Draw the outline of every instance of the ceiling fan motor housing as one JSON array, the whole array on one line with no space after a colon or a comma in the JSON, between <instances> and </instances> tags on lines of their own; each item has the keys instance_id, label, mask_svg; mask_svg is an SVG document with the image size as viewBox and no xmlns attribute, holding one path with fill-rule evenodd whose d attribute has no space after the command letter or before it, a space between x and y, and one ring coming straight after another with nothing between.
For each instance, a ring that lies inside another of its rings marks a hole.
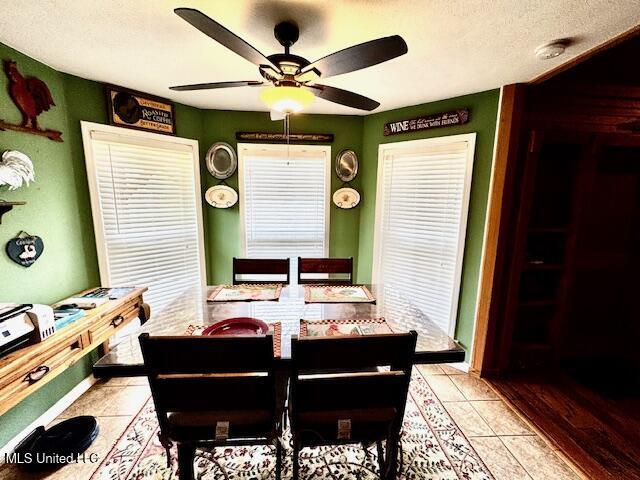
<instances>
[{"instance_id":1,"label":"ceiling fan motor housing","mask_svg":"<svg viewBox=\"0 0 640 480\"><path fill-rule=\"evenodd\" d=\"M288 50L299 38L299 28L294 22L290 21L285 21L277 24L274 28L274 33L275 37L279 42L283 46Z\"/></svg>"},{"instance_id":2,"label":"ceiling fan motor housing","mask_svg":"<svg viewBox=\"0 0 640 480\"><path fill-rule=\"evenodd\" d=\"M284 85L296 85L299 83L293 78L299 71L310 63L307 59L299 56L287 53L280 53L278 54L274 54L267 57L270 61L279 67L282 73L282 78L271 77L272 72L268 69L261 68L260 71L263 77L271 81L276 81L281 83Z\"/></svg>"}]
</instances>

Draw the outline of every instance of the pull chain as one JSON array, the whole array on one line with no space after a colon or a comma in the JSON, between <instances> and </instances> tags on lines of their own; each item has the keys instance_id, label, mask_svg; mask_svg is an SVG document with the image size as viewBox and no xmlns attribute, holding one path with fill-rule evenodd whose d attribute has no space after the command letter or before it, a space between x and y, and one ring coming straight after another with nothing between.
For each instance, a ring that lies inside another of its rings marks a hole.
<instances>
[{"instance_id":1,"label":"pull chain","mask_svg":"<svg viewBox=\"0 0 640 480\"><path fill-rule=\"evenodd\" d=\"M290 157L290 117L289 113L286 113L284 119L284 130L285 128L284 134L286 139L287 149L287 159L291 158ZM289 162L287 162L288 166Z\"/></svg>"}]
</instances>

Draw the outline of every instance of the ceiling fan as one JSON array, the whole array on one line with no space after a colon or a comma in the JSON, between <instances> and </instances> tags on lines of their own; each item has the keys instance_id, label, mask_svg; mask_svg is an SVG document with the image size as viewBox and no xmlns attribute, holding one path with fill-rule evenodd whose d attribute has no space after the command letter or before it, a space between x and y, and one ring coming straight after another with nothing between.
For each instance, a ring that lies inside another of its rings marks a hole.
<instances>
[{"instance_id":1,"label":"ceiling fan","mask_svg":"<svg viewBox=\"0 0 640 480\"><path fill-rule=\"evenodd\" d=\"M384 62L405 54L408 50L405 41L398 35L389 36L366 42L333 53L313 62L301 57L290 53L290 49L299 37L299 30L295 23L287 21L279 23L274 28L274 36L284 48L284 52L265 56L248 43L209 17L198 10L189 8L178 8L173 11L183 19L211 38L259 67L259 71L264 80L233 81L174 86L169 89L177 91L188 91L251 86L271 86L261 92L261 98L271 109L285 114L298 112L313 101L314 96L336 103L362 110L370 111L380 106L379 102L353 92L321 84L314 83L318 80L358 70Z\"/></svg>"}]
</instances>

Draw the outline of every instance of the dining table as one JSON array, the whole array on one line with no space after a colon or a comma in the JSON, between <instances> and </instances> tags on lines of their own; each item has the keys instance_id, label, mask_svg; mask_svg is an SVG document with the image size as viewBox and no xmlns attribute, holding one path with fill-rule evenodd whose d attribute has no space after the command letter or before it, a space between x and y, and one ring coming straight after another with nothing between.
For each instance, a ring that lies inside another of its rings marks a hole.
<instances>
[{"instance_id":1,"label":"dining table","mask_svg":"<svg viewBox=\"0 0 640 480\"><path fill-rule=\"evenodd\" d=\"M283 286L278 301L239 301L213 302L207 300L217 286L189 289L153 312L148 321L124 337L93 365L93 374L99 378L141 376L146 375L138 338L141 333L162 336L184 335L195 327L206 327L229 318L248 317L261 320L269 325L279 323L280 339L280 352L276 360L285 370L291 359L291 337L300 335L301 320L371 320L383 318L393 332L407 332L412 330L417 332L417 342L414 363L421 364L463 362L466 355L463 347L431 320L427 314L417 307L409 296L399 292L391 286L382 284L366 285L375 300L371 302L343 303L309 303L305 301L304 286L298 285Z\"/></svg>"}]
</instances>

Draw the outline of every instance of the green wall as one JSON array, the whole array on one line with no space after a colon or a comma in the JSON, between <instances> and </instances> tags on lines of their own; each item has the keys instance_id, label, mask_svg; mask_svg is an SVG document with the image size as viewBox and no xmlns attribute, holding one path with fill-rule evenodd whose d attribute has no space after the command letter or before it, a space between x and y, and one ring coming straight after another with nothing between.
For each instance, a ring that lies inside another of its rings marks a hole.
<instances>
[{"instance_id":1,"label":"green wall","mask_svg":"<svg viewBox=\"0 0 640 480\"><path fill-rule=\"evenodd\" d=\"M203 206L207 260L207 277L210 284L231 282L233 256L241 256L241 246L238 204L230 209L214 209L205 202ZM201 138L201 149L204 153L209 146L217 141L224 141L236 147L237 143L235 137L236 131L258 131L281 132L283 127L283 121L271 121L268 113L256 112L218 111L204 111L203 134ZM335 137L330 149L333 157L340 151L347 148L352 149L361 157L362 153L363 117L357 116L322 115L297 115L291 118L290 131L297 133L333 133ZM330 215L330 255L338 257L353 257L356 264L359 248L359 209L345 210L339 209L332 204ZM206 171L203 164L202 182L203 190L219 182ZM332 170L332 192L339 188L341 183ZM226 182L237 190L238 184L238 177L237 173ZM356 188L360 188L360 180L358 176L352 184Z\"/></svg>"},{"instance_id":2,"label":"green wall","mask_svg":"<svg viewBox=\"0 0 640 480\"><path fill-rule=\"evenodd\" d=\"M0 298L17 302L32 302L49 303L99 281L86 182L79 125L75 125L78 115L85 113L91 119L105 119L104 101L95 102L93 95L100 88L98 84L68 77L8 48L0 46L0 57L14 59L23 75L34 75L46 82L57 105L37 118L41 126L62 131L63 143L54 142L46 138L9 130L0 133L0 150L15 149L28 155L34 163L36 181L30 186L9 192L3 186L0 197L6 200L19 200L28 202L25 206L18 206L4 216L0 228L0 245L4 245L21 230L40 236L44 242L44 253L31 267L25 268L14 263L3 253L0 257ZM8 83L5 75L0 73L0 118L13 123L19 123L21 115L6 93ZM74 91L73 107L67 103L67 85Z\"/></svg>"},{"instance_id":3,"label":"green wall","mask_svg":"<svg viewBox=\"0 0 640 480\"><path fill-rule=\"evenodd\" d=\"M99 276L80 126L81 120L103 123L107 121L105 94L101 84L58 72L0 43L0 59L14 59L21 74L37 76L48 85L56 105L38 117L41 127L62 131L63 143L54 142L44 137L8 130L0 132L0 150L18 150L28 155L34 163L36 181L29 186L12 191L0 186L0 199L12 201L27 201L26 205L17 207L3 216L0 228L0 302L50 303L92 286L99 286ZM97 352L92 352L62 375L0 417L0 447L42 414L91 372L91 366L97 358ZM4 254L4 244L16 235L21 229L44 240L44 253L30 268L17 265ZM198 109L176 104L176 115L179 120L178 135L198 139L201 133L201 113ZM21 119L20 113L6 93L8 81L4 73L0 73L0 119L17 124Z\"/></svg>"},{"instance_id":4,"label":"green wall","mask_svg":"<svg viewBox=\"0 0 640 480\"><path fill-rule=\"evenodd\" d=\"M358 266L358 282L370 282L372 268L378 150L379 144L476 132L477 134L470 202L461 285L456 337L469 353L472 339L485 219L492 160L495 130L499 98L499 89L410 107L378 113L364 117L363 142L363 154L361 161L360 179L363 197L360 209L360 216ZM383 133L383 125L388 122L401 120L423 115L457 109L467 106L470 110L470 120L467 124L385 137Z\"/></svg>"},{"instance_id":5,"label":"green wall","mask_svg":"<svg viewBox=\"0 0 640 480\"><path fill-rule=\"evenodd\" d=\"M15 149L30 155L35 167L36 182L11 193L0 187L0 198L7 200L23 200L28 203L6 214L0 227L0 247L21 230L43 237L45 246L44 253L30 269L19 266L0 253L0 301L50 303L76 292L100 284L80 127L80 120L107 123L104 92L101 84L58 72L0 43L0 59L14 59L23 74L36 76L46 82L57 105L39 117L41 126L62 131L64 143L57 143L42 137L11 131L0 131L0 150ZM469 347L472 328L498 98L498 90L458 98L366 116L300 115L291 119L291 131L306 133L333 133L332 157L345 147L355 150L361 160L360 174L352 183L362 194L361 207L351 210L340 210L331 206L330 241L330 256L354 256L357 282L370 281L373 240L378 144L387 141L397 141L470 132L478 132L457 335L463 345ZM203 158L208 146L217 141L225 141L236 146L235 131L282 131L282 122L272 122L267 113L203 110L176 104L177 132L178 136L200 140L202 191L218 182L205 169ZM240 254L239 209L217 210L203 203L208 283L230 282L231 277L231 258ZM90 373L97 352L92 352L70 369L0 418L0 446L4 444L45 411ZM471 107L471 121L467 125L433 130L426 133L382 137L382 126L385 122L464 106ZM0 119L18 123L21 115L5 93L7 86L6 77L0 73ZM332 192L342 184L332 172ZM237 174L227 181L237 189Z\"/></svg>"},{"instance_id":6,"label":"green wall","mask_svg":"<svg viewBox=\"0 0 640 480\"><path fill-rule=\"evenodd\" d=\"M57 105L38 118L42 127L63 131L63 143L54 142L46 138L8 130L0 133L0 150L13 149L26 153L34 163L36 180L30 187L8 192L4 186L0 194L1 199L26 201L27 205L16 207L3 217L0 227L0 243L2 247L21 230L40 236L44 242L44 253L31 267L25 268L14 263L2 252L0 256L0 301L49 303L100 282L99 278L90 212L78 118L103 121L106 114L101 88L98 84L59 73L7 47L0 45L0 58L17 60L18 69L25 75L34 75L46 82ZM90 373L90 368L96 353L92 353L62 375L12 409L0 418L0 446L5 443L45 411ZM0 119L14 123L21 121L20 113L6 94L7 80L5 74L0 74Z\"/></svg>"}]
</instances>

